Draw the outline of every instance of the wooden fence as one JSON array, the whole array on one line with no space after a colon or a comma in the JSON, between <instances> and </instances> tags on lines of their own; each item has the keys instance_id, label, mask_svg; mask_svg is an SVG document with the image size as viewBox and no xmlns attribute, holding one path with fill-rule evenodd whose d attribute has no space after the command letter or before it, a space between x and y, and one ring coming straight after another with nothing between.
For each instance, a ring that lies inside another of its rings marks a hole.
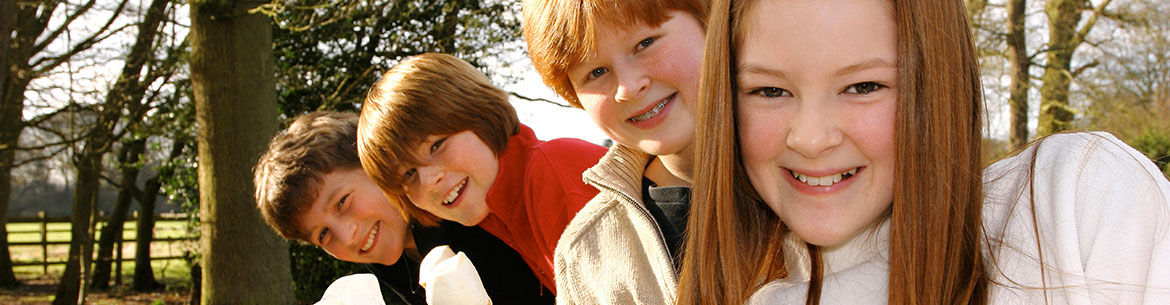
<instances>
[{"instance_id":1,"label":"wooden fence","mask_svg":"<svg viewBox=\"0 0 1170 305\"><path fill-rule=\"evenodd\" d=\"M39 247L41 251L40 260L30 261L14 261L12 266L41 266L46 274L50 265L62 265L66 263L66 258L49 258L49 245L69 245L71 240L49 240L49 233L72 232L68 229L49 229L49 223L63 223L70 224L70 217L47 217L43 211L38 213L36 217L13 217L8 220L7 224L38 224L38 230L8 230L10 250L13 247ZM134 256L123 257L122 251L124 242L137 242L137 236L130 239L125 238L126 230L123 230L123 237L115 241L115 256L114 260L116 273L120 278L122 268L121 267L123 261L134 261ZM193 241L198 239L191 236L184 237L153 238L151 244ZM156 224L163 221L186 220L186 214L164 213L156 218ZM11 241L11 236L15 234L29 234L34 232L40 236L38 241ZM150 260L166 260L185 259L179 255L172 255L170 256L152 256ZM100 216L95 220L95 232L100 232L101 225L107 224L108 219ZM138 215L136 210L133 215L126 220L126 222L136 222ZM94 238L95 256L97 252L96 249L99 238Z\"/></svg>"}]
</instances>

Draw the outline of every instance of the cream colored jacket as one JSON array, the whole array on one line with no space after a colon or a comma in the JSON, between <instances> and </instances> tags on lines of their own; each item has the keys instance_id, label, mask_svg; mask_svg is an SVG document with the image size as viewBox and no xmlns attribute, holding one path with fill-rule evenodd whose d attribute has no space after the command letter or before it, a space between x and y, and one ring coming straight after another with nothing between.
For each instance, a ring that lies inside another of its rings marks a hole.
<instances>
[{"instance_id":1,"label":"cream colored jacket","mask_svg":"<svg viewBox=\"0 0 1170 305\"><path fill-rule=\"evenodd\" d=\"M641 200L641 184L644 168L652 156L616 143L597 164L583 173L583 181L599 189L600 193L582 208L561 235L555 250L555 279L558 287L557 304L674 304L678 282L674 267L660 230Z\"/></svg>"}]
</instances>

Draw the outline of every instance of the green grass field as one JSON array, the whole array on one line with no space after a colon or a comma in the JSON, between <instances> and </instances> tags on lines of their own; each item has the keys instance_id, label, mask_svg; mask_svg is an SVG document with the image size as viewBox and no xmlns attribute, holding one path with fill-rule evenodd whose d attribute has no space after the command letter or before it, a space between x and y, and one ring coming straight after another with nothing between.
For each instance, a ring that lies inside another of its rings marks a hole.
<instances>
[{"instance_id":1,"label":"green grass field","mask_svg":"<svg viewBox=\"0 0 1170 305\"><path fill-rule=\"evenodd\" d=\"M155 241L151 243L151 257L181 256L188 252L196 252L198 245L196 240L168 242L157 241L158 239L187 237L194 235L188 228L187 222L182 220L157 221L154 231ZM185 281L189 276L189 265L184 259L172 259L170 260L154 260L151 265L157 280L164 281ZM9 223L7 226L9 242L41 242L40 223ZM9 246L13 262L40 262L45 255L41 245L22 246ZM13 267L19 278L37 278L47 276L59 276L63 271L64 265L49 265L47 274L41 265ZM122 248L123 259L134 258L137 244L129 240L136 240L136 222L125 222L123 234L124 242ZM49 223L47 238L50 242L69 241L71 224L67 223ZM64 261L68 253L69 245L49 245L47 248L49 261ZM135 264L132 260L122 262L123 280L128 282L133 274ZM100 229L98 229L96 239L100 239Z\"/></svg>"}]
</instances>

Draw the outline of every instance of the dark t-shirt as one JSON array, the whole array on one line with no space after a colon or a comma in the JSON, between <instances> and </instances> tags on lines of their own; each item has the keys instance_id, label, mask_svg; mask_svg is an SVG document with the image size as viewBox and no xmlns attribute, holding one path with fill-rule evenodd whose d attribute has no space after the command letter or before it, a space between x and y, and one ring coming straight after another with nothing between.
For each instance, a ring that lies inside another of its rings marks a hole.
<instances>
[{"instance_id":1,"label":"dark t-shirt","mask_svg":"<svg viewBox=\"0 0 1170 305\"><path fill-rule=\"evenodd\" d=\"M686 186L667 186L659 187L650 179L643 177L642 186L642 195L643 201L661 231L666 243L668 251L674 263L677 272L680 265L679 250L684 239L691 198L691 188Z\"/></svg>"},{"instance_id":2,"label":"dark t-shirt","mask_svg":"<svg viewBox=\"0 0 1170 305\"><path fill-rule=\"evenodd\" d=\"M478 227L467 227L454 222L442 221L439 227L423 227L413 223L410 227L420 254L425 255L432 249L441 245L449 245L454 252L463 251L474 265L487 292L494 304L555 304L555 297L550 291L543 287L519 254L497 238ZM418 285L419 262L403 255L396 264L390 266L379 264L367 264L370 270L381 282L381 292L387 304L425 305L425 290Z\"/></svg>"}]
</instances>

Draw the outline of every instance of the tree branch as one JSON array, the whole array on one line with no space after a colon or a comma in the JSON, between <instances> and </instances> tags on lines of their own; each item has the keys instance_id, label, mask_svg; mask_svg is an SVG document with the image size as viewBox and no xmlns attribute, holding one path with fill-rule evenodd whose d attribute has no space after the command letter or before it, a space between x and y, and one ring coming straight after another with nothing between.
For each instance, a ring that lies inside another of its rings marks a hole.
<instances>
[{"instance_id":1,"label":"tree branch","mask_svg":"<svg viewBox=\"0 0 1170 305\"><path fill-rule=\"evenodd\" d=\"M67 16L65 21L61 25L33 47L33 54L41 52L50 44L63 33L67 31L70 25L81 16L85 14L88 10L92 8L96 1L94 0L90 0L89 2L82 5L71 15ZM47 27L47 18L51 18L51 15L55 8L48 11L48 16L42 16L43 20ZM117 11L110 19L106 26L108 26L116 19L119 14ZM100 34L100 31L94 34ZM67 3L65 7L69 7Z\"/></svg>"},{"instance_id":2,"label":"tree branch","mask_svg":"<svg viewBox=\"0 0 1170 305\"><path fill-rule=\"evenodd\" d=\"M54 68L67 61L80 52L86 50L95 44L132 25L129 24L121 27L113 31L109 31L109 27L116 21L125 7L129 0L122 0L115 9L113 13L103 26L88 37L72 47L69 51L59 56L41 58L29 66L34 70L34 75L38 75ZM64 24L48 37L38 44L34 53L38 53L54 41L63 32L67 30L69 24L92 6L95 0L92 0L74 15L68 18ZM41 65L46 61L50 62L46 65Z\"/></svg>"},{"instance_id":3,"label":"tree branch","mask_svg":"<svg viewBox=\"0 0 1170 305\"><path fill-rule=\"evenodd\" d=\"M42 57L29 66L34 68L32 73L38 76L57 67L65 62L69 61L74 55L86 50L93 45L102 41L132 26L128 24L111 31L100 37L94 36L90 39L77 44L69 51L58 56L46 57Z\"/></svg>"},{"instance_id":4,"label":"tree branch","mask_svg":"<svg viewBox=\"0 0 1170 305\"><path fill-rule=\"evenodd\" d=\"M105 181L105 182L110 184L113 188L118 189L116 188L121 188L121 184L104 174L100 175L99 174L100 179Z\"/></svg>"},{"instance_id":5,"label":"tree branch","mask_svg":"<svg viewBox=\"0 0 1170 305\"><path fill-rule=\"evenodd\" d=\"M1099 18L1103 13L1105 7L1110 4L1112 0L1105 0L1094 9L1092 14L1082 27L1078 30L1071 44L1072 46L1078 45L1083 42L1085 38L1094 26Z\"/></svg>"},{"instance_id":6,"label":"tree branch","mask_svg":"<svg viewBox=\"0 0 1170 305\"><path fill-rule=\"evenodd\" d=\"M34 146L21 146L17 147L17 150L26 151L41 151L50 148L60 146L67 146L78 142L81 138L69 139L63 139L64 140L55 142L45 143Z\"/></svg>"},{"instance_id":7,"label":"tree branch","mask_svg":"<svg viewBox=\"0 0 1170 305\"><path fill-rule=\"evenodd\" d=\"M1051 51L1054 50L1049 47L1049 46L1045 45L1043 48L1038 50L1034 53L1028 56L1028 61L1031 62L1035 63L1035 59L1036 57Z\"/></svg>"},{"instance_id":8,"label":"tree branch","mask_svg":"<svg viewBox=\"0 0 1170 305\"><path fill-rule=\"evenodd\" d=\"M68 112L75 112L79 110L86 110L75 102L71 102L66 105L51 112L42 114L35 117L25 122L25 126L35 126L39 125L44 122L50 120L63 113Z\"/></svg>"},{"instance_id":9,"label":"tree branch","mask_svg":"<svg viewBox=\"0 0 1170 305\"><path fill-rule=\"evenodd\" d=\"M354 81L350 83L342 88L338 88L339 90L333 92L325 101L328 101L328 103L335 104L337 97L343 93L351 91L360 81ZM373 72L375 68L379 67L376 65L369 65L355 80L365 80L368 75ZM325 107L325 104L321 105Z\"/></svg>"},{"instance_id":10,"label":"tree branch","mask_svg":"<svg viewBox=\"0 0 1170 305\"><path fill-rule=\"evenodd\" d=\"M522 100L537 102L542 102L566 108L573 108L573 106L566 104L559 103L554 101L543 98L534 98L521 95L515 92L509 92L509 95L518 98Z\"/></svg>"},{"instance_id":11,"label":"tree branch","mask_svg":"<svg viewBox=\"0 0 1170 305\"><path fill-rule=\"evenodd\" d=\"M1083 72L1088 69L1092 68L1100 64L1101 63L1097 60L1093 60L1093 61L1083 66L1076 68L1071 74L1072 78L1075 79Z\"/></svg>"},{"instance_id":12,"label":"tree branch","mask_svg":"<svg viewBox=\"0 0 1170 305\"><path fill-rule=\"evenodd\" d=\"M22 166L28 164L39 162L49 159L62 153L69 146L62 146L62 147L48 154L43 155L23 160L14 164L13 168Z\"/></svg>"}]
</instances>

